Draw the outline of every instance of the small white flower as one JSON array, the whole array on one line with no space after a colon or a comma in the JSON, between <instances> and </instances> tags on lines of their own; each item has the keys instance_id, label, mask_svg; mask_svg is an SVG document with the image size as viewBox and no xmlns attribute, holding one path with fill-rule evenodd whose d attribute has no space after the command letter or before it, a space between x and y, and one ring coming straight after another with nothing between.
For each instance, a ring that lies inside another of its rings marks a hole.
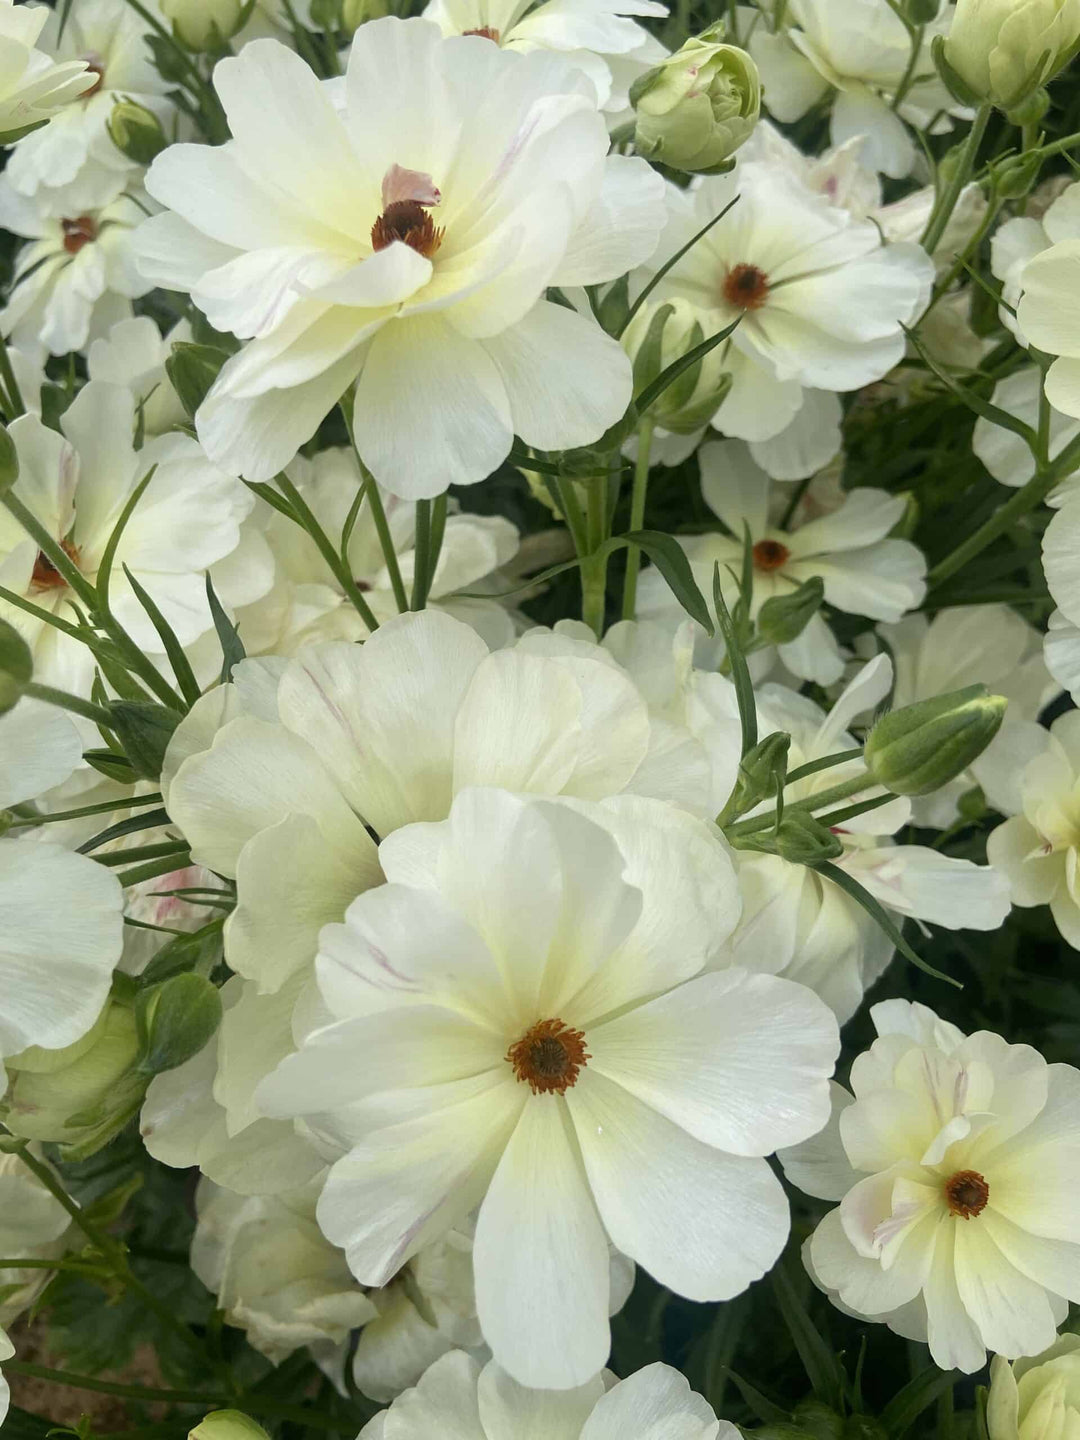
<instances>
[{"instance_id":1,"label":"small white flower","mask_svg":"<svg viewBox=\"0 0 1080 1440\"><path fill-rule=\"evenodd\" d=\"M170 357L172 343L192 340L190 323L185 320L178 322L164 337L151 317L140 316L116 322L105 334L91 343L87 353L87 370L90 379L123 385L130 389L141 407L143 432L148 437L155 437L187 422L187 414L165 371L165 361Z\"/></svg>"},{"instance_id":2,"label":"small white flower","mask_svg":"<svg viewBox=\"0 0 1080 1440\"><path fill-rule=\"evenodd\" d=\"M843 1309L867 1319L883 1321L902 1336L926 1341L938 1367L973 1372L984 1366L986 1348L1010 1357L1037 1354L1052 1343L1071 1299L1080 1295L1080 1215L1074 1202L1080 1171L1080 1072L1065 1064L1048 1065L1036 1051L983 1030L969 1037L922 1006L898 998L871 1008L879 1039L852 1064L851 1093L835 1085L833 1122L819 1137L780 1156L789 1178L811 1195L842 1202L818 1225L803 1254L813 1277Z\"/></svg>"},{"instance_id":3,"label":"small white flower","mask_svg":"<svg viewBox=\"0 0 1080 1440\"><path fill-rule=\"evenodd\" d=\"M547 287L612 281L652 252L663 220L662 182L642 160L608 155L608 133L586 77L550 53L517 54L477 36L444 38L429 20L385 18L361 25L352 43L340 112L304 61L273 41L254 41L215 69L215 82L235 138L222 147L172 145L157 158L146 179L150 192L173 212L150 219L141 231L142 268L156 283L188 291L213 325L250 342L226 363L195 420L210 457L253 480L268 480L286 464L355 380L353 421L360 454L382 486L413 500L485 478L507 457L514 435L547 450L593 442L625 412L632 387L629 359L595 322L544 298Z\"/></svg>"},{"instance_id":4,"label":"small white flower","mask_svg":"<svg viewBox=\"0 0 1080 1440\"><path fill-rule=\"evenodd\" d=\"M920 603L925 593L926 559L912 542L888 537L904 512L904 498L866 487L851 491L837 510L789 531L772 522L772 484L744 446L736 442L712 442L700 450L702 497L727 530L680 540L702 594L712 595L714 567L718 562L725 601L731 608L738 598L737 580L744 552L744 526L749 528L754 568L751 613L755 618L768 598L787 595L813 575L823 579L826 603L846 612L894 622ZM778 646L779 656L794 674L829 685L839 679L844 665L836 640L819 612L795 641ZM674 617L677 604L656 570L648 570L641 577L639 613L646 618Z\"/></svg>"},{"instance_id":5,"label":"small white flower","mask_svg":"<svg viewBox=\"0 0 1080 1440\"><path fill-rule=\"evenodd\" d=\"M1062 240L1027 262L1020 277L1023 294L1017 308L1017 322L1028 343L1056 358L1045 375L1045 393L1051 404L1066 415L1080 418L1080 300L1077 295L1077 277L1080 272L1080 241L1080 237Z\"/></svg>"},{"instance_id":6,"label":"small white flower","mask_svg":"<svg viewBox=\"0 0 1080 1440\"><path fill-rule=\"evenodd\" d=\"M57 63L35 46L50 16L48 7L3 0L0 6L0 54L3 58L3 77L0 83L0 137L10 143L11 139L26 128L41 125L58 111L97 84L99 78L80 60Z\"/></svg>"},{"instance_id":7,"label":"small white flower","mask_svg":"<svg viewBox=\"0 0 1080 1440\"><path fill-rule=\"evenodd\" d=\"M537 1435L547 1440L652 1440L662 1434L684 1440L737 1440L739 1432L730 1422L718 1420L712 1409L679 1372L663 1364L653 1364L608 1387L601 1374L569 1391L530 1391L519 1385L494 1362L483 1367L462 1352L453 1352L432 1365L419 1382L364 1427L360 1440L428 1440L435 1433L452 1433L456 1440L504 1440L511 1436Z\"/></svg>"},{"instance_id":8,"label":"small white flower","mask_svg":"<svg viewBox=\"0 0 1080 1440\"><path fill-rule=\"evenodd\" d=\"M13 190L6 171L0 178L0 225L32 242L19 249L15 267L14 284L0 318L0 329L40 364L46 356L84 350L90 341L108 333L113 324L132 316L131 299L145 294L151 287L134 266L133 234L147 212L146 196L122 191L122 180L109 191L99 208L73 208L62 216L47 215L38 199L24 197Z\"/></svg>"},{"instance_id":9,"label":"small white flower","mask_svg":"<svg viewBox=\"0 0 1080 1440\"><path fill-rule=\"evenodd\" d=\"M654 271L736 198L735 206L668 271L654 293L658 300L682 295L708 318L707 335L739 322L731 337L719 347L733 386L711 422L726 434L753 442L769 440L787 428L803 408L808 391L850 392L883 377L901 360L906 346L901 324L911 322L925 307L933 277L933 263L917 245L883 245L880 229L869 220L859 220L790 174L768 163L740 161L731 175L708 177L687 192L667 185L669 220L649 269Z\"/></svg>"},{"instance_id":10,"label":"small white flower","mask_svg":"<svg viewBox=\"0 0 1080 1440\"><path fill-rule=\"evenodd\" d=\"M1002 282L1002 305L998 308L1001 321L1023 344L1028 342L1015 314L1024 289L1023 277L1027 264L1037 256L1064 240L1080 238L1080 182L1068 186L1050 202L1039 218L1024 216L1010 219L996 229L991 241L991 266L994 276Z\"/></svg>"},{"instance_id":11,"label":"small white flower","mask_svg":"<svg viewBox=\"0 0 1080 1440\"><path fill-rule=\"evenodd\" d=\"M701 1301L737 1295L772 1265L788 1232L787 1204L764 1158L794 1132L803 1139L822 1125L838 1035L832 1014L805 987L739 970L701 974L716 944L737 920L737 890L723 844L693 820L657 843L656 803L626 796L600 805L519 798L501 790L472 789L458 794L447 821L403 828L382 842L378 858L388 882L356 898L342 923L323 929L317 973L321 997L331 1016L258 1090L269 1113L306 1116L317 1133L340 1154L318 1205L319 1222L365 1284L384 1284L408 1258L479 1206L473 1257L480 1328L496 1359L522 1384L561 1388L580 1385L601 1368L609 1352L609 1242L678 1293Z\"/></svg>"},{"instance_id":12,"label":"small white flower","mask_svg":"<svg viewBox=\"0 0 1080 1440\"><path fill-rule=\"evenodd\" d=\"M67 712L32 699L25 698L0 718L0 809L35 799L67 779L80 763L83 748L79 732Z\"/></svg>"},{"instance_id":13,"label":"small white flower","mask_svg":"<svg viewBox=\"0 0 1080 1440\"><path fill-rule=\"evenodd\" d=\"M1030 760L1019 776L1018 785L1022 810L991 833L987 843L988 859L1010 881L1013 903L1024 908L1047 903L1062 937L1076 949L1080 949L1080 890L1078 866L1080 855L1080 712L1073 710L1057 718L1050 728L1043 753Z\"/></svg>"},{"instance_id":14,"label":"small white flower","mask_svg":"<svg viewBox=\"0 0 1080 1440\"><path fill-rule=\"evenodd\" d=\"M5 1256L47 1261L59 1259L66 1251L74 1227L70 1215L17 1154L1 1154L0 1159L0 1245ZM0 1323L8 1325L29 1308L55 1273L46 1267L21 1269L0 1268ZM42 1158L38 1149L32 1146L36 1158Z\"/></svg>"}]
</instances>

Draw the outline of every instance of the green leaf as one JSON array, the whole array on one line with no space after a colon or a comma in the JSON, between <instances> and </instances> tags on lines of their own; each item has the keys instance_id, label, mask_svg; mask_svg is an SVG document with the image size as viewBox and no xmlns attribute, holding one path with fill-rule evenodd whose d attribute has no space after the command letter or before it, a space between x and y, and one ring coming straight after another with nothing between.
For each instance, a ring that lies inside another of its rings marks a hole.
<instances>
[{"instance_id":1,"label":"green leaf","mask_svg":"<svg viewBox=\"0 0 1080 1440\"><path fill-rule=\"evenodd\" d=\"M955 1385L959 1377L956 1371L945 1372L931 1366L918 1374L894 1396L881 1413L879 1422L891 1440L900 1440L918 1417L943 1394Z\"/></svg>"},{"instance_id":2,"label":"green leaf","mask_svg":"<svg viewBox=\"0 0 1080 1440\"><path fill-rule=\"evenodd\" d=\"M831 1408L839 1408L843 1392L843 1376L837 1357L807 1311L790 1277L786 1263L783 1259L773 1268L769 1278L783 1319L802 1362L816 1397Z\"/></svg>"},{"instance_id":3,"label":"green leaf","mask_svg":"<svg viewBox=\"0 0 1080 1440\"><path fill-rule=\"evenodd\" d=\"M742 320L741 314L736 320L699 344L671 363L634 401L638 419L645 414L650 407L686 370L699 363L703 358L732 334Z\"/></svg>"},{"instance_id":4,"label":"green leaf","mask_svg":"<svg viewBox=\"0 0 1080 1440\"><path fill-rule=\"evenodd\" d=\"M742 730L742 754L746 755L756 746L758 738L756 703L751 679L744 652L737 638L734 625L722 593L718 561L714 566L713 596L717 617L725 643L738 705Z\"/></svg>"},{"instance_id":5,"label":"green leaf","mask_svg":"<svg viewBox=\"0 0 1080 1440\"><path fill-rule=\"evenodd\" d=\"M88 854L100 846L126 835L157 827L169 823L169 815L165 809L159 808L141 812L106 828L78 847L78 853Z\"/></svg>"},{"instance_id":6,"label":"green leaf","mask_svg":"<svg viewBox=\"0 0 1080 1440\"><path fill-rule=\"evenodd\" d=\"M645 553L660 572L680 605L711 636L714 632L714 625L706 602L694 579L690 564L681 546L674 537L657 531L643 530L629 532L617 539L625 543L635 544Z\"/></svg>"},{"instance_id":7,"label":"green leaf","mask_svg":"<svg viewBox=\"0 0 1080 1440\"><path fill-rule=\"evenodd\" d=\"M172 976L201 968L205 974L220 957L224 918L219 918L186 935L174 937L156 953L139 978L143 986L158 984Z\"/></svg>"},{"instance_id":8,"label":"green leaf","mask_svg":"<svg viewBox=\"0 0 1080 1440\"><path fill-rule=\"evenodd\" d=\"M110 535L98 567L96 586L98 603L103 612L108 612L109 585L116 552L124 531L131 516L152 478L157 468L155 463L145 474L130 494Z\"/></svg>"},{"instance_id":9,"label":"green leaf","mask_svg":"<svg viewBox=\"0 0 1080 1440\"><path fill-rule=\"evenodd\" d=\"M1037 436L1031 427L1008 412L994 405L957 381L932 357L915 331L900 325L922 359L933 372L965 406L981 417L995 425L1013 432L1026 441L1034 456L1036 452Z\"/></svg>"},{"instance_id":10,"label":"green leaf","mask_svg":"<svg viewBox=\"0 0 1080 1440\"><path fill-rule=\"evenodd\" d=\"M933 967L912 949L888 913L872 895L847 872L828 862L823 862L812 867L820 874L834 883L860 905L881 927L899 952L912 963L929 975L958 989L963 989L961 982Z\"/></svg>"},{"instance_id":11,"label":"green leaf","mask_svg":"<svg viewBox=\"0 0 1080 1440\"><path fill-rule=\"evenodd\" d=\"M183 716L176 710L151 702L117 701L110 706L111 726L122 745L135 773L145 779L157 780L160 776L166 750L172 735Z\"/></svg>"},{"instance_id":12,"label":"green leaf","mask_svg":"<svg viewBox=\"0 0 1080 1440\"><path fill-rule=\"evenodd\" d=\"M209 572L206 577L206 591L215 628L222 651L223 661L221 676L222 684L231 680L234 667L246 657L246 652L237 630L222 607L214 590Z\"/></svg>"},{"instance_id":13,"label":"green leaf","mask_svg":"<svg viewBox=\"0 0 1080 1440\"><path fill-rule=\"evenodd\" d=\"M124 564L123 570L137 598L150 619L162 643L183 698L192 705L200 696L201 690L184 650L175 633L149 595Z\"/></svg>"},{"instance_id":14,"label":"green leaf","mask_svg":"<svg viewBox=\"0 0 1080 1440\"><path fill-rule=\"evenodd\" d=\"M108 749L95 749L83 751L83 758L94 770L110 779L126 784L132 784L136 777L130 761L126 756L121 756Z\"/></svg>"}]
</instances>

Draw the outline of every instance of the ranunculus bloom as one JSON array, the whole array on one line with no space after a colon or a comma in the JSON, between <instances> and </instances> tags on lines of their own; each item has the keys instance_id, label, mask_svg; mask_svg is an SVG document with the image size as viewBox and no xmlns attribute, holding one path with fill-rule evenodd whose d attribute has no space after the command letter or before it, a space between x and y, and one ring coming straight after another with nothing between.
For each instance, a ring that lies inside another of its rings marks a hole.
<instances>
[{"instance_id":1,"label":"ranunculus bloom","mask_svg":"<svg viewBox=\"0 0 1080 1440\"><path fill-rule=\"evenodd\" d=\"M4 0L0 5L0 55L3 67L0 77L0 139L7 143L24 130L42 124L64 106L97 84L98 78L80 59L57 63L34 46L51 14L47 7Z\"/></svg>"},{"instance_id":2,"label":"ranunculus bloom","mask_svg":"<svg viewBox=\"0 0 1080 1440\"><path fill-rule=\"evenodd\" d=\"M384 1284L412 1254L479 1207L473 1253L479 1321L496 1360L522 1384L563 1389L583 1384L603 1366L609 1353L609 1241L675 1292L700 1301L730 1298L767 1271L782 1249L789 1225L786 1201L765 1159L790 1134L814 1134L827 1116L827 1082L839 1043L835 1019L811 991L790 982L737 970L700 973L739 911L734 874L722 843L696 821L666 825L660 803L626 796L600 804L543 801L478 787L459 794L445 822L401 828L379 847L386 883L357 897L342 924L324 928L316 970L322 1001L331 1016L260 1088L259 1100L270 1113L302 1116L340 1154L318 1205L319 1222L364 1283Z\"/></svg>"},{"instance_id":3,"label":"ranunculus bloom","mask_svg":"<svg viewBox=\"0 0 1080 1440\"><path fill-rule=\"evenodd\" d=\"M899 999L880 1003L870 1010L880 1038L852 1064L851 1093L835 1084L833 1122L818 1137L781 1156L788 1177L811 1195L842 1202L821 1221L803 1252L813 1277L844 1309L866 1319L883 1321L902 1336L927 1341L937 1366L972 1373L984 1366L987 1347L1011 1358L1039 1353L1050 1345L1072 1299L1080 1298L1080 1216L1075 1197L1080 1175L1080 1071L1064 1064L1049 1064L1028 1045L1012 1045L987 1030L967 1036L923 1006Z\"/></svg>"},{"instance_id":4,"label":"ranunculus bloom","mask_svg":"<svg viewBox=\"0 0 1080 1440\"><path fill-rule=\"evenodd\" d=\"M195 419L210 457L253 480L267 480L286 464L355 380L352 414L358 451L381 485L407 498L437 495L451 484L481 481L507 457L514 434L545 450L592 443L621 416L631 396L630 365L622 349L591 320L544 298L546 288L610 281L650 255L663 222L662 183L643 161L608 155L608 133L588 80L551 54L504 51L481 36L444 38L429 21L388 18L362 25L352 44L341 109L303 61L275 41L255 41L217 67L214 80L235 138L223 147L172 145L157 158L146 180L151 193L174 213L150 219L142 230L143 268L159 284L188 291L213 324L249 342L224 367Z\"/></svg>"},{"instance_id":5,"label":"ranunculus bloom","mask_svg":"<svg viewBox=\"0 0 1080 1440\"><path fill-rule=\"evenodd\" d=\"M571 1391L538 1393L521 1387L493 1361L483 1368L459 1350L434 1363L416 1385L365 1426L359 1440L428 1440L435 1434L452 1434L455 1440L507 1440L511 1437L542 1436L544 1440L653 1440L662 1435L687 1440L738 1440L739 1431L730 1422L718 1420L709 1404L692 1390L680 1372L657 1362L608 1387L600 1374Z\"/></svg>"}]
</instances>

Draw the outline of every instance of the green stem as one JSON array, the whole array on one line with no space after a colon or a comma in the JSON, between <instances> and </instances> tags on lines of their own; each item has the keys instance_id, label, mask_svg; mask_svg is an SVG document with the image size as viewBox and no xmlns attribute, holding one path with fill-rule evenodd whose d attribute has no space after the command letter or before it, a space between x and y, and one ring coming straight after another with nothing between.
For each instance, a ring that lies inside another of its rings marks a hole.
<instances>
[{"instance_id":1,"label":"green stem","mask_svg":"<svg viewBox=\"0 0 1080 1440\"><path fill-rule=\"evenodd\" d=\"M289 501L299 525L313 540L336 579L370 631L374 632L378 627L378 621L360 592L352 575L313 513L295 486L282 471L277 477L277 485Z\"/></svg>"},{"instance_id":2,"label":"green stem","mask_svg":"<svg viewBox=\"0 0 1080 1440\"><path fill-rule=\"evenodd\" d=\"M922 49L924 37L924 26L918 26L910 30L911 50L907 66L891 102L891 110L896 113L909 91L914 80L916 68Z\"/></svg>"},{"instance_id":3,"label":"green stem","mask_svg":"<svg viewBox=\"0 0 1080 1440\"><path fill-rule=\"evenodd\" d=\"M1013 529L1019 519L1037 506L1059 480L1060 455L1058 461L1049 471L1040 471L976 531L932 568L928 576L929 589L936 588L960 570L972 559L1001 536Z\"/></svg>"},{"instance_id":4,"label":"green stem","mask_svg":"<svg viewBox=\"0 0 1080 1440\"><path fill-rule=\"evenodd\" d=\"M11 365L5 337L0 332L0 375L2 379L7 403L5 407L8 423L25 413L25 408L18 384Z\"/></svg>"},{"instance_id":5,"label":"green stem","mask_svg":"<svg viewBox=\"0 0 1080 1440\"><path fill-rule=\"evenodd\" d=\"M988 206L982 221L978 228L945 276L935 284L930 303L917 324L921 325L938 303L949 291L965 270L972 256L976 253L995 222L1004 202L996 196Z\"/></svg>"},{"instance_id":6,"label":"green stem","mask_svg":"<svg viewBox=\"0 0 1080 1440\"><path fill-rule=\"evenodd\" d=\"M606 475L592 476L587 481L586 532L588 551L581 559L582 617L600 640L603 636L606 604L606 586L608 555L604 547L607 510Z\"/></svg>"},{"instance_id":7,"label":"green stem","mask_svg":"<svg viewBox=\"0 0 1080 1440\"><path fill-rule=\"evenodd\" d=\"M77 714L100 726L110 727L112 719L109 711L103 707L56 688L34 682L28 682L23 692L25 696Z\"/></svg>"},{"instance_id":8,"label":"green stem","mask_svg":"<svg viewBox=\"0 0 1080 1440\"><path fill-rule=\"evenodd\" d=\"M12 1359L3 1362L4 1374L16 1374L99 1393L147 1402L157 1401L204 1405L210 1408L219 1408L224 1404L232 1404L232 1397L203 1392L162 1389L124 1384L57 1370L28 1362Z\"/></svg>"},{"instance_id":9,"label":"green stem","mask_svg":"<svg viewBox=\"0 0 1080 1440\"><path fill-rule=\"evenodd\" d=\"M877 783L867 771L862 775L828 788L805 800L789 803L784 806L785 815L791 811L812 812L866 791ZM755 833L776 823L775 810L727 827L726 834L730 836Z\"/></svg>"},{"instance_id":10,"label":"green stem","mask_svg":"<svg viewBox=\"0 0 1080 1440\"><path fill-rule=\"evenodd\" d=\"M362 472L366 495L376 529L399 612L404 613L410 608L384 505L375 479L363 464L357 451L357 458Z\"/></svg>"},{"instance_id":11,"label":"green stem","mask_svg":"<svg viewBox=\"0 0 1080 1440\"><path fill-rule=\"evenodd\" d=\"M891 802L897 797L890 793L879 796L815 817L823 826L830 828L839 826L849 819L881 807Z\"/></svg>"},{"instance_id":12,"label":"green stem","mask_svg":"<svg viewBox=\"0 0 1080 1440\"><path fill-rule=\"evenodd\" d=\"M430 499L419 499L415 505L416 525L414 547L414 571L412 591L409 608L415 612L425 608L430 582L431 504Z\"/></svg>"},{"instance_id":13,"label":"green stem","mask_svg":"<svg viewBox=\"0 0 1080 1440\"><path fill-rule=\"evenodd\" d=\"M945 190L936 203L921 244L928 254L932 255L940 242L962 192L972 173L977 154L983 140L993 107L984 103L978 110L955 170Z\"/></svg>"},{"instance_id":14,"label":"green stem","mask_svg":"<svg viewBox=\"0 0 1080 1440\"><path fill-rule=\"evenodd\" d=\"M643 529L648 486L651 448L656 421L647 414L641 421L638 430L638 451L631 494L630 531L637 531ZM634 620L636 611L636 595L641 557L640 546L629 546L627 557L622 610L622 619Z\"/></svg>"}]
</instances>

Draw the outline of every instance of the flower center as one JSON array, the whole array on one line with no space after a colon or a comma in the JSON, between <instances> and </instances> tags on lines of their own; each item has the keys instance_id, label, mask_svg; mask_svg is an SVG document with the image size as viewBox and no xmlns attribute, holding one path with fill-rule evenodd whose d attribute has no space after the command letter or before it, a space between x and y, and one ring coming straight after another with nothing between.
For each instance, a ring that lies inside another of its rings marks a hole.
<instances>
[{"instance_id":1,"label":"flower center","mask_svg":"<svg viewBox=\"0 0 1080 1440\"><path fill-rule=\"evenodd\" d=\"M590 1058L585 1048L585 1038L582 1032L568 1027L559 1019L542 1020L531 1027L524 1036L509 1048L505 1058L512 1065L517 1080L528 1083L533 1093L563 1093L576 1082L580 1070Z\"/></svg>"},{"instance_id":2,"label":"flower center","mask_svg":"<svg viewBox=\"0 0 1080 1440\"><path fill-rule=\"evenodd\" d=\"M980 1214L988 1202L990 1192L988 1183L980 1173L969 1170L955 1172L945 1183L945 1195L951 1213L967 1220Z\"/></svg>"},{"instance_id":3,"label":"flower center","mask_svg":"<svg viewBox=\"0 0 1080 1440\"><path fill-rule=\"evenodd\" d=\"M73 219L61 219L64 250L71 255L77 255L87 243L96 240L98 231L96 223L90 215L83 215Z\"/></svg>"},{"instance_id":4,"label":"flower center","mask_svg":"<svg viewBox=\"0 0 1080 1440\"><path fill-rule=\"evenodd\" d=\"M467 30L461 33L465 36L473 35L488 39L497 44L500 42L500 33L498 29L486 26L476 28Z\"/></svg>"},{"instance_id":5,"label":"flower center","mask_svg":"<svg viewBox=\"0 0 1080 1440\"><path fill-rule=\"evenodd\" d=\"M88 71L96 75L97 79L94 84L80 95L80 100L87 100L101 89L105 76L105 65L101 57L94 52L81 57L85 61Z\"/></svg>"},{"instance_id":6,"label":"flower center","mask_svg":"<svg viewBox=\"0 0 1080 1440\"><path fill-rule=\"evenodd\" d=\"M753 264L740 263L729 270L723 283L722 290L723 298L732 306L746 310L756 310L766 302L769 294L769 284L767 275Z\"/></svg>"},{"instance_id":7,"label":"flower center","mask_svg":"<svg viewBox=\"0 0 1080 1440\"><path fill-rule=\"evenodd\" d=\"M757 570L764 572L772 572L783 566L790 557L790 550L780 542L774 539L763 539L753 546L752 555L754 566Z\"/></svg>"},{"instance_id":8,"label":"flower center","mask_svg":"<svg viewBox=\"0 0 1080 1440\"><path fill-rule=\"evenodd\" d=\"M32 573L30 590L39 592L45 590L65 588L67 582L46 554L39 551ZM77 548L69 541L62 541L62 548L72 561L78 565L79 555Z\"/></svg>"},{"instance_id":9,"label":"flower center","mask_svg":"<svg viewBox=\"0 0 1080 1440\"><path fill-rule=\"evenodd\" d=\"M372 226L371 243L375 252L384 249L395 241L401 241L429 259L437 251L444 237L444 229L436 227L428 210L441 202L441 194L429 175L393 164L387 171L382 181L381 194L383 210Z\"/></svg>"}]
</instances>

